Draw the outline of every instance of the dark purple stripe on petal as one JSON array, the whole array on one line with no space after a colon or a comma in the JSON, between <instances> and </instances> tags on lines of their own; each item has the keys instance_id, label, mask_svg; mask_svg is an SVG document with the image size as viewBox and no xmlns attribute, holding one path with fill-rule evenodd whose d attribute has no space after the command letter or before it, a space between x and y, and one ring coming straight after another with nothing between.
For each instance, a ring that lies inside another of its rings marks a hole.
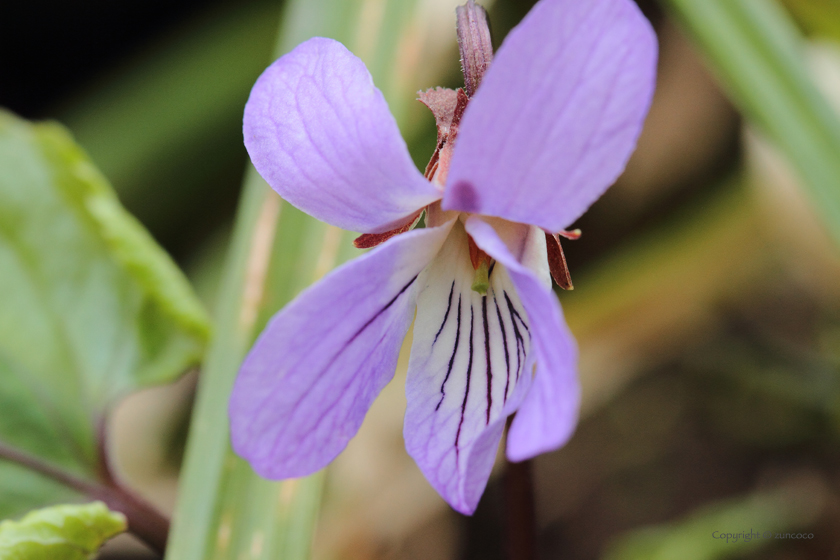
<instances>
[{"instance_id":1,"label":"dark purple stripe on petal","mask_svg":"<svg viewBox=\"0 0 840 560\"><path fill-rule=\"evenodd\" d=\"M436 412L439 409L445 397L445 385L450 376L456 356L459 345L461 324L461 297L459 294L458 308L458 312L456 328L456 335L454 347L448 365L447 372L440 388L441 395L440 400L435 408Z\"/></svg>"},{"instance_id":2,"label":"dark purple stripe on petal","mask_svg":"<svg viewBox=\"0 0 840 560\"><path fill-rule=\"evenodd\" d=\"M467 377L464 397L461 408L460 419L455 440L456 457L459 453L459 442L461 431L463 425L470 387L471 377L471 372L473 360L473 344L474 310L471 304L470 308L471 312L470 335L469 346L469 357L467 369Z\"/></svg>"},{"instance_id":3,"label":"dark purple stripe on petal","mask_svg":"<svg viewBox=\"0 0 840 560\"><path fill-rule=\"evenodd\" d=\"M515 317L516 312L511 301L506 292L503 292L512 324L516 341L517 351L517 362L516 379L518 382L522 367L522 360L525 356L524 340L519 330ZM522 358L520 358L520 345L522 349Z\"/></svg>"},{"instance_id":4,"label":"dark purple stripe on petal","mask_svg":"<svg viewBox=\"0 0 840 560\"><path fill-rule=\"evenodd\" d=\"M513 305L506 292L505 297L510 308L511 313L517 318L526 331L530 333L529 328L526 322L522 318L518 312Z\"/></svg>"},{"instance_id":5,"label":"dark purple stripe on petal","mask_svg":"<svg viewBox=\"0 0 840 560\"><path fill-rule=\"evenodd\" d=\"M487 298L485 295L482 299L482 316L484 327L484 341L486 364L487 394L486 424L489 424L490 420L490 413L492 406L492 374L489 337L489 326L487 314Z\"/></svg>"},{"instance_id":6,"label":"dark purple stripe on petal","mask_svg":"<svg viewBox=\"0 0 840 560\"><path fill-rule=\"evenodd\" d=\"M350 345L364 330L393 304L416 280L418 276L416 274L397 294L379 311L360 328L348 341L345 345L345 347Z\"/></svg>"},{"instance_id":7,"label":"dark purple stripe on petal","mask_svg":"<svg viewBox=\"0 0 840 560\"><path fill-rule=\"evenodd\" d=\"M454 290L455 281L453 280L448 298L448 303L446 311L443 320L439 329L436 334L432 345L435 344L439 336L443 330L447 321L449 313L451 308L452 298Z\"/></svg>"},{"instance_id":8,"label":"dark purple stripe on petal","mask_svg":"<svg viewBox=\"0 0 840 560\"><path fill-rule=\"evenodd\" d=\"M493 292L493 299L496 311L497 318L501 329L504 349L506 369L506 381L504 393L504 398L503 402L506 403L510 384L510 362L507 339L506 333L506 329L495 294L495 289ZM517 356L518 354L518 347L517 349Z\"/></svg>"}]
</instances>

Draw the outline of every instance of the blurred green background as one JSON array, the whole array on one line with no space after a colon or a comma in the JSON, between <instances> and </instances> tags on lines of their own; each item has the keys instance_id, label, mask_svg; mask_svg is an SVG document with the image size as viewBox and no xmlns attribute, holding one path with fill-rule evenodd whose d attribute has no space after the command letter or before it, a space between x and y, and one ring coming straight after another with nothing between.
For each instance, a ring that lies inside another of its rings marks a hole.
<instances>
[{"instance_id":1,"label":"blurred green background","mask_svg":"<svg viewBox=\"0 0 840 560\"><path fill-rule=\"evenodd\" d=\"M840 112L840 7L832 0L741 1L647 0L638 2L657 30L661 49L657 93L638 148L620 181L578 222L584 237L564 246L576 289L559 296L581 348L584 404L582 424L568 447L534 461L540 558L820 559L840 556L840 326L840 218L833 203L840 198L840 154L835 111ZM452 2L443 0L363 1L340 4L264 1L9 2L0 3L0 105L30 119L55 119L66 125L117 190L121 200L186 271L210 310L223 317L219 287L246 165L240 118L251 85L272 57L281 27L281 47L309 29L331 29L367 62L394 110L418 166L424 166L436 142L433 119L411 95L421 87L460 85ZM402 448L403 369L372 410L359 436L328 471L311 554L316 559L502 559L503 507L499 478L494 476L474 518L454 514L429 487ZM121 471L141 493L171 513L196 385L195 371L174 384L129 396L112 415L114 448ZM301 222L283 205L281 225L295 233L278 237L259 323L314 277L353 254L342 235ZM496 46L533 3L526 0L495 0L489 10ZM765 539L726 544L711 534L752 531L812 533L813 540ZM102 558L154 557L128 536L110 543ZM308 251L307 243L335 247L327 260L307 263L290 255Z\"/></svg>"}]
</instances>

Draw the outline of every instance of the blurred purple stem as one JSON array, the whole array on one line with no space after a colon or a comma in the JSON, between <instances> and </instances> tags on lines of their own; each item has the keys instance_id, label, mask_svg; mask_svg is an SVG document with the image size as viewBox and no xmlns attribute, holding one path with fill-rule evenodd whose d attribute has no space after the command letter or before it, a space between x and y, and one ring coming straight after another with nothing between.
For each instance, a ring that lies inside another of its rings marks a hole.
<instances>
[{"instance_id":1,"label":"blurred purple stem","mask_svg":"<svg viewBox=\"0 0 840 560\"><path fill-rule=\"evenodd\" d=\"M516 463L506 460L503 482L504 489L505 537L508 560L533 560L537 559L536 548L536 524L531 459ZM513 417L508 419L508 428Z\"/></svg>"}]
</instances>

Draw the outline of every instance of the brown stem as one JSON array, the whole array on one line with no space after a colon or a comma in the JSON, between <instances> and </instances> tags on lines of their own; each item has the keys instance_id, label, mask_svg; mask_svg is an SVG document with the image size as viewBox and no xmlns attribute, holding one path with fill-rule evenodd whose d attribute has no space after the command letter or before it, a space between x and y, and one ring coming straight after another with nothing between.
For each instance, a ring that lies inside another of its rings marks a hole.
<instances>
[{"instance_id":1,"label":"brown stem","mask_svg":"<svg viewBox=\"0 0 840 560\"><path fill-rule=\"evenodd\" d=\"M170 520L160 513L152 506L125 487L117 486L111 487L99 486L100 495L95 492L87 495L93 498L103 501L110 509L123 513L127 518L129 531L143 541L155 551L161 555L165 552L170 526Z\"/></svg>"},{"instance_id":2,"label":"brown stem","mask_svg":"<svg viewBox=\"0 0 840 560\"><path fill-rule=\"evenodd\" d=\"M81 478L58 467L10 446L0 443L0 458L20 465L69 487L90 498L104 502L110 509L123 513L127 518L129 530L160 554L164 552L169 529L169 520L147 503L119 484L111 477L102 484Z\"/></svg>"},{"instance_id":3,"label":"brown stem","mask_svg":"<svg viewBox=\"0 0 840 560\"><path fill-rule=\"evenodd\" d=\"M506 466L503 480L505 507L505 525L507 556L509 560L533 560L537 559L536 546L536 522L531 460L515 463L506 459ZM508 417L507 428L509 430L513 417Z\"/></svg>"},{"instance_id":4,"label":"brown stem","mask_svg":"<svg viewBox=\"0 0 840 560\"><path fill-rule=\"evenodd\" d=\"M146 501L120 482L111 462L108 450L107 415L102 415L97 424L97 440L99 464L98 469L98 475L105 487L118 491L119 503L121 507L114 507L118 511L124 512L129 521L129 530L162 555L164 554L171 522ZM129 516L129 511L134 512L134 516Z\"/></svg>"}]
</instances>

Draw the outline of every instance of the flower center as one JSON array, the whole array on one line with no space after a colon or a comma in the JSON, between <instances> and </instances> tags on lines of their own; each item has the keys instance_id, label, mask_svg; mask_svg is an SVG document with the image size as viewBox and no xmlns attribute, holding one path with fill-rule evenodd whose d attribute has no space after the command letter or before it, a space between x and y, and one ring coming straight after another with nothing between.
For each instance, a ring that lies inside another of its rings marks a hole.
<instances>
[{"instance_id":1,"label":"flower center","mask_svg":"<svg viewBox=\"0 0 840 560\"><path fill-rule=\"evenodd\" d=\"M491 257L477 246L472 237L468 235L469 252L471 263L475 272L471 289L484 296L489 288L489 272L492 261Z\"/></svg>"}]
</instances>

